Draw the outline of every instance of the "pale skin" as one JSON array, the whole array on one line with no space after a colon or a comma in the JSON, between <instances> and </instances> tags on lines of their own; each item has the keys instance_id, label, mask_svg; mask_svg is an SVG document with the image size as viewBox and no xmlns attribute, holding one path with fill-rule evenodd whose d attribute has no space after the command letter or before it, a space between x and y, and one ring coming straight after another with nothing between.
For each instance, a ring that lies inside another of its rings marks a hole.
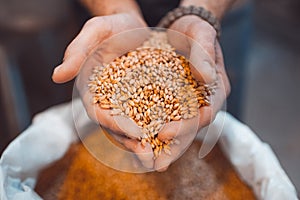
<instances>
[{"instance_id":1,"label":"pale skin","mask_svg":"<svg viewBox=\"0 0 300 200\"><path fill-rule=\"evenodd\" d=\"M113 40L103 45L103 41L121 32L147 27L147 25L144 21L138 6L134 0L82 0L83 3L90 11L95 16L85 24L81 31L66 49L63 62L55 68L52 79L57 83L63 83L73 79L78 75L80 70L84 68L83 72L78 78L76 83L84 102L87 112L91 118L114 132L113 137L129 149L137 154L140 160L145 167L154 169L158 171L165 171L169 165L180 156L196 136L196 131L188 131L193 127L197 127L198 130L208 125L214 118L216 114L220 109L230 90L229 82L225 71L222 53L219 43L216 37L216 32L212 26L197 16L190 15L182 17L174 22L169 28L193 39L186 39L184 36L180 41L172 31L168 31L170 42L176 49L190 52L189 58L192 64L192 70L194 77L207 83L218 81L218 88L211 100L211 106L200 108L198 120L190 120L168 123L158 134L159 139L163 140L175 138L182 142L176 145L171 146L172 155L161 154L157 159L153 160L153 154L150 145L143 146L136 139L139 133L136 132L136 125L132 122L132 128L124 127L120 127L120 123L112 118L107 110L102 109L94 105L90 101L91 94L88 91L86 85L91 69L87 63L91 63L104 62L122 54L139 46L143 40L147 38L148 34L147 29L140 31L134 36L127 36L126 43L117 43ZM212 12L218 19L222 19L223 16L230 7L234 1L232 0L183 0L180 5L187 6L192 5L201 6Z\"/></svg>"}]
</instances>

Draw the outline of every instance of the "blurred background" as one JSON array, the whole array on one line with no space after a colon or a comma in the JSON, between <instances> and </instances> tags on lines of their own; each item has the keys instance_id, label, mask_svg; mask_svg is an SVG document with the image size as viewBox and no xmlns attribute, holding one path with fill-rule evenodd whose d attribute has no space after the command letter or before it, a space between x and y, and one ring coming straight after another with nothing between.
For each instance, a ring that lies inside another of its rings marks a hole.
<instances>
[{"instance_id":1,"label":"blurred background","mask_svg":"<svg viewBox=\"0 0 300 200\"><path fill-rule=\"evenodd\" d=\"M254 0L245 9L248 14L233 27L227 26L226 23L241 18L234 14L224 19L224 24L222 43L227 46L224 50L226 64L237 63L235 67L242 74L236 74L228 67L228 72L231 78L233 90L229 100L229 111L252 128L262 140L270 144L298 191L300 190L300 136L299 132L300 120L300 69L300 0ZM0 0L0 153L10 141L29 125L33 116L51 106L71 100L73 83L58 85L51 81L52 68L61 62L65 48L79 31L82 26L89 16L85 10L77 1L67 0L63 1L57 0L27 0L25 5L21 0ZM235 37L231 32L239 32L244 37ZM234 42L242 45L230 46Z\"/></svg>"}]
</instances>

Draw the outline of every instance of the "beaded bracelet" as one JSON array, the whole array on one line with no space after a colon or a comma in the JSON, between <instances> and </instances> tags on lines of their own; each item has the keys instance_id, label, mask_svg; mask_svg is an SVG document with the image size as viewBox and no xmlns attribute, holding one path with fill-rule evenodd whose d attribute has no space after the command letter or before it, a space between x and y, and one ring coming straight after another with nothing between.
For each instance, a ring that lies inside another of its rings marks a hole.
<instances>
[{"instance_id":1,"label":"beaded bracelet","mask_svg":"<svg viewBox=\"0 0 300 200\"><path fill-rule=\"evenodd\" d=\"M181 6L181 7L176 8L165 15L160 22L159 21L158 27L167 28L176 20L186 15L194 15L198 16L209 23L209 24L213 26L217 33L217 37L219 38L221 34L221 27L220 23L216 17L209 11L205 9L202 7L197 7L193 6L185 7Z\"/></svg>"}]
</instances>

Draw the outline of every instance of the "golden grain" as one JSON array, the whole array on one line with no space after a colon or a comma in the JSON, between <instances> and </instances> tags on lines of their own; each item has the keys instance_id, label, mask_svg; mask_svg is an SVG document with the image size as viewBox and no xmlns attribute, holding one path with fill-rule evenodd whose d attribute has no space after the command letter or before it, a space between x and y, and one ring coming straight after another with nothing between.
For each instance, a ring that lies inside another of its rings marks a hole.
<instances>
[{"instance_id":1,"label":"golden grain","mask_svg":"<svg viewBox=\"0 0 300 200\"><path fill-rule=\"evenodd\" d=\"M142 129L144 137L138 139L144 147L148 142L154 151L154 160L163 152L171 156L171 149L169 145L181 143L175 138L165 141L160 141L157 136L159 132L165 124L171 121L175 121L192 118L196 116L200 107L210 105L209 96L213 95L216 88L217 84L208 85L197 81L192 77L188 60L183 56L176 53L174 48L167 42L167 37L166 33L153 31L152 35L142 46L119 57L107 64L100 65L94 68L88 83L89 90L93 95L93 103L98 105L104 109L112 109L111 115L119 115L126 116L134 120Z\"/></svg>"}]
</instances>

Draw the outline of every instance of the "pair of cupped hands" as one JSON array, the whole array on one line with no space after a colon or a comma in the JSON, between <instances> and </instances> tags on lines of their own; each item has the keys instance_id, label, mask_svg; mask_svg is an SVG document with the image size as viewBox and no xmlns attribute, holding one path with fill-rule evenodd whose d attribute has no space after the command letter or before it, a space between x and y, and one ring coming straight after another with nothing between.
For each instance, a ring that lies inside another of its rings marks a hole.
<instances>
[{"instance_id":1,"label":"pair of cupped hands","mask_svg":"<svg viewBox=\"0 0 300 200\"><path fill-rule=\"evenodd\" d=\"M142 136L141 131L133 121L122 117L111 116L109 110L102 109L92 102L92 95L89 91L88 86L88 81L94 67L102 63L108 63L117 57L140 46L149 36L149 29L143 19L139 16L127 13L122 13L113 15L95 17L87 21L80 32L76 37L69 45L66 50L62 64L56 67L53 74L53 80L57 83L63 83L71 80L77 76L76 85L81 97L83 101L89 117L103 126L111 130L111 134L116 141L122 144L131 151L135 153L143 165L148 168L159 171L163 171L185 151L194 139L198 131L209 124L214 118L216 114L221 108L230 90L229 82L225 71L222 53L219 43L216 37L216 32L212 26L205 21L198 17L190 15L182 17L174 22L167 31L169 43L190 60L192 73L195 79L202 81L208 84L217 81L217 88L215 94L211 96L211 106L200 107L198 116L190 119L169 122L162 128L158 134L158 138L163 141L175 138L181 143L171 145L171 155L168 155L162 151L161 155L154 159L152 149L149 143L144 146L136 139L140 136Z\"/></svg>"}]
</instances>

